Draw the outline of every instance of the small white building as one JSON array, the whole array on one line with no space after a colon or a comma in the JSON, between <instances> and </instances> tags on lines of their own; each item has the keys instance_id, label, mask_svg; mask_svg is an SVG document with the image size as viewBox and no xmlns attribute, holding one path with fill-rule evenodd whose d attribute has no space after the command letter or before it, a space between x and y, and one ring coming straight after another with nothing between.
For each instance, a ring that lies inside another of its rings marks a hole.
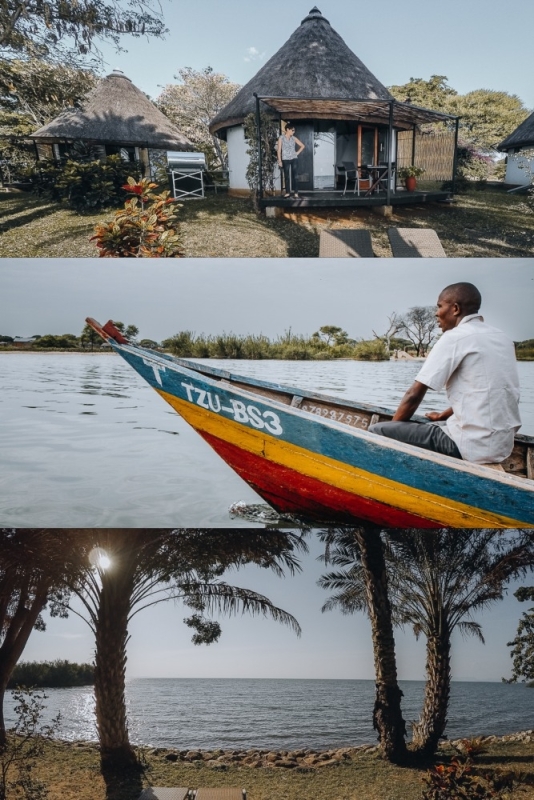
<instances>
[{"instance_id":1,"label":"small white building","mask_svg":"<svg viewBox=\"0 0 534 800\"><path fill-rule=\"evenodd\" d=\"M523 122L504 140L498 146L498 150L507 154L507 161L505 183L518 186L526 186L530 184L534 173L534 112Z\"/></svg>"}]
</instances>

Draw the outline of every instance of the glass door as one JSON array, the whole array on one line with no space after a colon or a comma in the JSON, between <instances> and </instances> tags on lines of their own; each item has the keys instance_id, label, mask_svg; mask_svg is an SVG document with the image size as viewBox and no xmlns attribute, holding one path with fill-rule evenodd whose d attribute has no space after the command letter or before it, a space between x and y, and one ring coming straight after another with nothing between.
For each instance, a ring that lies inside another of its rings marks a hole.
<instances>
[{"instance_id":1,"label":"glass door","mask_svg":"<svg viewBox=\"0 0 534 800\"><path fill-rule=\"evenodd\" d=\"M336 130L335 126L329 123L318 122L315 127L313 149L313 190L332 191L335 189L336 138Z\"/></svg>"}]
</instances>

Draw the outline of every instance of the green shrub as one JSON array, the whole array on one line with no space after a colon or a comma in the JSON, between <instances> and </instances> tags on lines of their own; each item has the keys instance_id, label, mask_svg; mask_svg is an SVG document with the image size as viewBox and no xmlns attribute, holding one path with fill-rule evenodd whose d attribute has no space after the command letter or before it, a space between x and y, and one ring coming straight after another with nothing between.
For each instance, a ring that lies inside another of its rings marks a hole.
<instances>
[{"instance_id":1,"label":"green shrub","mask_svg":"<svg viewBox=\"0 0 534 800\"><path fill-rule=\"evenodd\" d=\"M64 201L76 211L81 212L122 205L124 198L124 191L123 187L132 171L139 177L139 167L125 161L118 155L111 155L104 160L82 161L70 159L60 166L49 163L40 164L30 175L35 191L40 194L48 194L52 199Z\"/></svg>"}]
</instances>

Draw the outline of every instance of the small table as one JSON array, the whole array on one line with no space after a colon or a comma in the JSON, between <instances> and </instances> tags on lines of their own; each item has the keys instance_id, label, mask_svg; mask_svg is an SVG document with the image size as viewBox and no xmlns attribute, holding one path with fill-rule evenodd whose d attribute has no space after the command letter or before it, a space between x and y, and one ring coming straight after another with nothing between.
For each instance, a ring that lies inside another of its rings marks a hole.
<instances>
[{"instance_id":1,"label":"small table","mask_svg":"<svg viewBox=\"0 0 534 800\"><path fill-rule=\"evenodd\" d=\"M380 184L383 181L387 178L389 167L386 163L381 165L366 165L366 169L372 177L371 178L371 183L370 187L365 194L365 196L370 196L374 192L379 190Z\"/></svg>"}]
</instances>

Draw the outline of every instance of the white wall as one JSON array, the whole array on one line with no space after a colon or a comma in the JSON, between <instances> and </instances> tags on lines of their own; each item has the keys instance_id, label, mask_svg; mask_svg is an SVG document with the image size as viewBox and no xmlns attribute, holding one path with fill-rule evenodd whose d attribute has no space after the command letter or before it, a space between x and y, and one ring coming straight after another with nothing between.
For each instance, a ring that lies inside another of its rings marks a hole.
<instances>
[{"instance_id":1,"label":"white wall","mask_svg":"<svg viewBox=\"0 0 534 800\"><path fill-rule=\"evenodd\" d=\"M244 136L244 127L240 125L227 129L227 136L228 161L229 169L229 185L230 189L250 190L246 177L246 171L248 166L249 158L247 154L248 145Z\"/></svg>"},{"instance_id":2,"label":"white wall","mask_svg":"<svg viewBox=\"0 0 534 800\"><path fill-rule=\"evenodd\" d=\"M534 154L528 159L519 153L508 153L508 158L505 181L507 184L528 185L531 180L531 174L534 175ZM532 148L529 148L529 152L532 153ZM529 171L528 165L531 166ZM528 166L525 170L524 166Z\"/></svg>"}]
</instances>

